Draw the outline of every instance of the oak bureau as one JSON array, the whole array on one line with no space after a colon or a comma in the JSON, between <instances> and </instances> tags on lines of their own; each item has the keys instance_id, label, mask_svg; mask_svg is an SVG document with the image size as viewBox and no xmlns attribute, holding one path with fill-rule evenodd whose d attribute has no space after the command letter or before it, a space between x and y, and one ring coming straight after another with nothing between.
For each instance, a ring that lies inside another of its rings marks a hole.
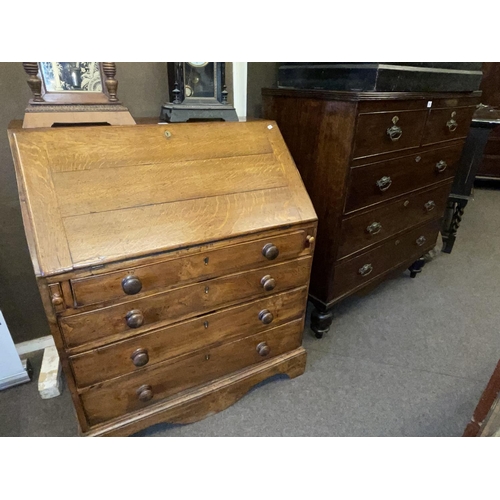
<instances>
[{"instance_id":1,"label":"oak bureau","mask_svg":"<svg viewBox=\"0 0 500 500\"><path fill-rule=\"evenodd\" d=\"M412 278L421 271L424 261L422 256L435 246L451 187L473 115L480 100L480 92L454 93L358 92L270 88L263 90L263 117L276 121L296 163L318 215L318 235L311 280L310 297L316 308L312 313L311 326L319 339L328 331L332 321L332 308L337 302L354 293L366 291L393 274L410 266Z\"/></svg>"},{"instance_id":2,"label":"oak bureau","mask_svg":"<svg viewBox=\"0 0 500 500\"><path fill-rule=\"evenodd\" d=\"M26 235L41 296L75 406L81 432L86 435L128 435L158 422L190 423L226 408L259 382L275 374L300 375L305 369L306 353L301 344L316 229L316 214L276 124L270 120L241 123L194 123L157 125L73 127L23 130L13 123L8 132L15 164Z\"/></svg>"}]
</instances>

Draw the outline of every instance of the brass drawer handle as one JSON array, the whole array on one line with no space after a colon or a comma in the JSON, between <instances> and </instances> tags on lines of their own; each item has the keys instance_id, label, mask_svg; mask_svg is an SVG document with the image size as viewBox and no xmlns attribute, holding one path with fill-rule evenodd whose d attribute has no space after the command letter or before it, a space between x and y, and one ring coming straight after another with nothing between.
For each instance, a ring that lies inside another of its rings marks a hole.
<instances>
[{"instance_id":1,"label":"brass drawer handle","mask_svg":"<svg viewBox=\"0 0 500 500\"><path fill-rule=\"evenodd\" d=\"M307 235L305 244L306 248L310 248L313 244L315 241L315 237L311 235Z\"/></svg>"},{"instance_id":2,"label":"brass drawer handle","mask_svg":"<svg viewBox=\"0 0 500 500\"><path fill-rule=\"evenodd\" d=\"M382 229L382 225L378 222L373 222L373 223L369 225L366 229L366 230L369 234L374 235L378 234L381 230Z\"/></svg>"},{"instance_id":3,"label":"brass drawer handle","mask_svg":"<svg viewBox=\"0 0 500 500\"><path fill-rule=\"evenodd\" d=\"M140 367L144 366L149 362L149 358L148 351L145 349L139 348L132 353L131 358L131 359L133 363L136 367Z\"/></svg>"},{"instance_id":4,"label":"brass drawer handle","mask_svg":"<svg viewBox=\"0 0 500 500\"><path fill-rule=\"evenodd\" d=\"M435 202L433 200L429 200L428 202L424 204L426 211L432 211L436 206Z\"/></svg>"},{"instance_id":5,"label":"brass drawer handle","mask_svg":"<svg viewBox=\"0 0 500 500\"><path fill-rule=\"evenodd\" d=\"M122 288L125 293L131 295L136 294L140 292L142 288L142 284L141 280L137 277L133 275L129 275L122 280Z\"/></svg>"},{"instance_id":6,"label":"brass drawer handle","mask_svg":"<svg viewBox=\"0 0 500 500\"><path fill-rule=\"evenodd\" d=\"M261 311L260 310L258 317L261 322L266 325L271 323L273 321L274 317L272 313L269 310L265 309Z\"/></svg>"},{"instance_id":7,"label":"brass drawer handle","mask_svg":"<svg viewBox=\"0 0 500 500\"><path fill-rule=\"evenodd\" d=\"M257 345L256 349L259 355L265 357L263 356L267 356L270 352L270 349L266 342L262 342Z\"/></svg>"},{"instance_id":8,"label":"brass drawer handle","mask_svg":"<svg viewBox=\"0 0 500 500\"><path fill-rule=\"evenodd\" d=\"M416 244L419 246L421 246L425 244L426 240L427 239L423 236L421 236L416 240Z\"/></svg>"},{"instance_id":9,"label":"brass drawer handle","mask_svg":"<svg viewBox=\"0 0 500 500\"><path fill-rule=\"evenodd\" d=\"M153 391L151 386L146 384L140 387L136 392L138 399L143 402L147 402L151 400L153 397Z\"/></svg>"},{"instance_id":10,"label":"brass drawer handle","mask_svg":"<svg viewBox=\"0 0 500 500\"><path fill-rule=\"evenodd\" d=\"M447 167L447 163L443 160L440 160L436 165L435 167L438 173L441 173L445 171Z\"/></svg>"},{"instance_id":11,"label":"brass drawer handle","mask_svg":"<svg viewBox=\"0 0 500 500\"><path fill-rule=\"evenodd\" d=\"M279 250L274 244L270 243L268 243L263 247L262 252L263 256L269 260L273 260L277 258L279 254Z\"/></svg>"},{"instance_id":12,"label":"brass drawer handle","mask_svg":"<svg viewBox=\"0 0 500 500\"><path fill-rule=\"evenodd\" d=\"M365 264L359 269L358 273L362 276L367 276L373 271L373 267L372 264Z\"/></svg>"},{"instance_id":13,"label":"brass drawer handle","mask_svg":"<svg viewBox=\"0 0 500 500\"><path fill-rule=\"evenodd\" d=\"M143 325L144 321L144 317L142 312L138 309L133 309L127 313L125 318L126 320L127 325L131 328L138 328Z\"/></svg>"},{"instance_id":14,"label":"brass drawer handle","mask_svg":"<svg viewBox=\"0 0 500 500\"><path fill-rule=\"evenodd\" d=\"M382 178L377 181L376 182L377 187L383 192L387 190L388 190L392 183L392 179L388 176L383 176Z\"/></svg>"},{"instance_id":15,"label":"brass drawer handle","mask_svg":"<svg viewBox=\"0 0 500 500\"><path fill-rule=\"evenodd\" d=\"M269 275L265 275L261 280L261 284L263 288L267 291L270 291L274 289L276 285L276 280Z\"/></svg>"},{"instance_id":16,"label":"brass drawer handle","mask_svg":"<svg viewBox=\"0 0 500 500\"><path fill-rule=\"evenodd\" d=\"M454 110L451 114L451 118L446 124L450 132L454 132L457 129L458 125L457 121L454 118L456 117L456 113Z\"/></svg>"},{"instance_id":17,"label":"brass drawer handle","mask_svg":"<svg viewBox=\"0 0 500 500\"><path fill-rule=\"evenodd\" d=\"M401 138L402 134L402 128L396 125L399 120L398 116L394 116L392 120L393 125L386 130L387 134L393 142L398 140Z\"/></svg>"}]
</instances>

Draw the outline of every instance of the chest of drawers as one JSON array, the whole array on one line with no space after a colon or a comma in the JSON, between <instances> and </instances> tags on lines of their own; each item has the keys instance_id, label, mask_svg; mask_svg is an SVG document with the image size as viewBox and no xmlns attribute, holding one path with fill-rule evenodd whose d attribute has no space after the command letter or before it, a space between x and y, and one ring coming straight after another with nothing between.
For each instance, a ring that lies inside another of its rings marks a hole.
<instances>
[{"instance_id":1,"label":"chest of drawers","mask_svg":"<svg viewBox=\"0 0 500 500\"><path fill-rule=\"evenodd\" d=\"M224 409L261 381L280 372L293 377L304 372L306 355L301 343L316 228L316 214L275 122L259 121L245 123L202 123L23 130L13 124L9 131L27 239L44 307L73 399L81 432L86 435L128 435L158 422L190 423Z\"/></svg>"},{"instance_id":2,"label":"chest of drawers","mask_svg":"<svg viewBox=\"0 0 500 500\"><path fill-rule=\"evenodd\" d=\"M480 92L451 94L379 92L345 92L286 89L263 89L263 116L277 122L304 181L318 215L318 234L309 296L316 307L312 314L311 325L318 338L328 331L332 321L332 308L335 303L354 293L367 290L393 274L409 267L412 278L422 269L424 253L434 247L455 173L472 117L480 100Z\"/></svg>"}]
</instances>

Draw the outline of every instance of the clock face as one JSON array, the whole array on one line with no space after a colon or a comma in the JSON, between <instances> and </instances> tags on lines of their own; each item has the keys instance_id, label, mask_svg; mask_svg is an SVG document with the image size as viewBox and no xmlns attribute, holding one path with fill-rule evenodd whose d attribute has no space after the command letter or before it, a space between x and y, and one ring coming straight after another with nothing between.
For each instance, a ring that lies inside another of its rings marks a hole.
<instances>
[{"instance_id":1,"label":"clock face","mask_svg":"<svg viewBox=\"0 0 500 500\"><path fill-rule=\"evenodd\" d=\"M190 62L187 64L189 64L194 67L203 67L207 65L209 63L207 62Z\"/></svg>"}]
</instances>

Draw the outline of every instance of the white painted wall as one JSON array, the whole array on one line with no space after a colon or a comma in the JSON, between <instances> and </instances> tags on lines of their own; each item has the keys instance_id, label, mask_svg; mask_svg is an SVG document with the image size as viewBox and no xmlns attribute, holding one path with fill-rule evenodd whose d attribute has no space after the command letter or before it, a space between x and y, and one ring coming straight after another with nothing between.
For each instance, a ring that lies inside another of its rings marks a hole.
<instances>
[{"instance_id":1,"label":"white painted wall","mask_svg":"<svg viewBox=\"0 0 500 500\"><path fill-rule=\"evenodd\" d=\"M29 378L26 372L23 368L22 364L2 313L0 310L0 390L21 383L26 382Z\"/></svg>"},{"instance_id":2,"label":"white painted wall","mask_svg":"<svg viewBox=\"0 0 500 500\"><path fill-rule=\"evenodd\" d=\"M247 62L233 62L233 82L234 104L238 118L242 121L246 121L247 111Z\"/></svg>"}]
</instances>

